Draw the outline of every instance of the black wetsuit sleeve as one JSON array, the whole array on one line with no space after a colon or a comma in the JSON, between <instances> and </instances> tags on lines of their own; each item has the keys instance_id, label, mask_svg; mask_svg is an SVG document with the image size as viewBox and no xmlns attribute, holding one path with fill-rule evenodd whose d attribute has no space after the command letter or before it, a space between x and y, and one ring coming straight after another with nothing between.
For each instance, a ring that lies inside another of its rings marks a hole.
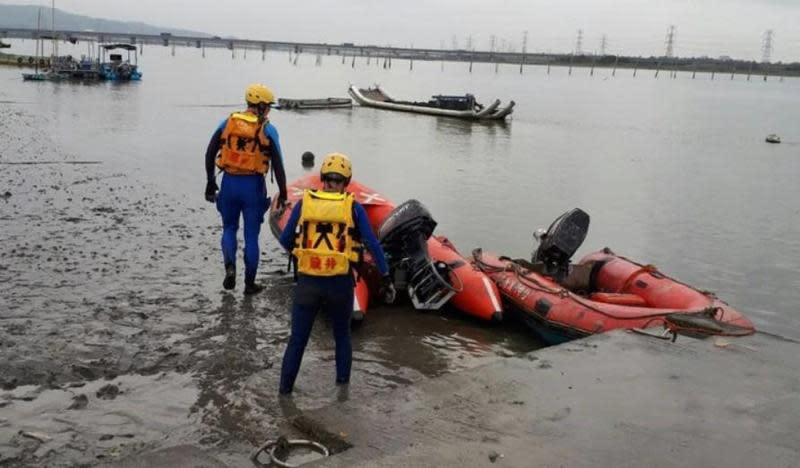
<instances>
[{"instance_id":1,"label":"black wetsuit sleeve","mask_svg":"<svg viewBox=\"0 0 800 468\"><path fill-rule=\"evenodd\" d=\"M280 194L280 198L287 200L286 177L285 172L283 164L283 159L280 150L277 151L275 151L276 155L271 160L273 170L276 180Z\"/></svg>"},{"instance_id":2,"label":"black wetsuit sleeve","mask_svg":"<svg viewBox=\"0 0 800 468\"><path fill-rule=\"evenodd\" d=\"M207 148L205 159L205 166L207 178L207 182L211 182L215 180L215 160L220 148L221 135L224 128L218 128L212 136Z\"/></svg>"}]
</instances>

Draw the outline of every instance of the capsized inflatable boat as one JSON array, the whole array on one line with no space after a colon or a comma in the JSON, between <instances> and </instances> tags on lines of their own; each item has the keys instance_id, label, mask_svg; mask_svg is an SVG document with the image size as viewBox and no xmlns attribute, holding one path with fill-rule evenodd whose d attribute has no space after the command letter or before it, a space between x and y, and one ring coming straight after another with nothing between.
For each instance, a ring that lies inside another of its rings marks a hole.
<instances>
[{"instance_id":1,"label":"capsized inflatable boat","mask_svg":"<svg viewBox=\"0 0 800 468\"><path fill-rule=\"evenodd\" d=\"M699 290L661 273L651 265L642 265L618 255L607 248L587 255L576 264L570 264L569 260L583 241L588 230L589 216L579 208L560 216L546 232L539 232L540 244L531 261L509 259L475 249L472 263L488 274L497 285L509 310L520 314L526 323L545 341L554 344L589 335L617 329L644 329L662 326L665 331L695 335L745 336L756 332L749 319L711 293Z\"/></svg>"},{"instance_id":2,"label":"capsized inflatable boat","mask_svg":"<svg viewBox=\"0 0 800 468\"><path fill-rule=\"evenodd\" d=\"M386 254L397 290L407 290L414 306L419 309L437 309L447 303L468 314L485 320L502 320L502 312L500 295L495 284L481 271L464 258L445 237L431 235L436 224L422 203L411 200L396 207L386 196L352 179L347 189L365 209L371 226L377 234ZM322 189L322 183L318 174L310 174L287 185L289 206L283 210L278 209L276 197L271 207L268 223L274 235L279 237L287 222L294 204L301 200L305 189ZM354 320L361 320L366 313L371 292L377 292L379 284L379 274L367 250L363 264L358 267L353 316Z\"/></svg>"}]
</instances>

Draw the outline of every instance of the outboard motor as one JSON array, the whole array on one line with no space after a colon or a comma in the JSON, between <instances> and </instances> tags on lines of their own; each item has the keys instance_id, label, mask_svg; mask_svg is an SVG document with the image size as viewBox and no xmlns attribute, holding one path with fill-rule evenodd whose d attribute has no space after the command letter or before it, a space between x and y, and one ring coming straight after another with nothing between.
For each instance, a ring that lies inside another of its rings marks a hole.
<instances>
[{"instance_id":1,"label":"outboard motor","mask_svg":"<svg viewBox=\"0 0 800 468\"><path fill-rule=\"evenodd\" d=\"M390 269L393 273L393 280L397 289L406 289L415 308L427 310L437 310L455 294L456 290L449 281L451 267L443 262L433 262L428 254L427 243L437 224L425 206L418 201L412 199L396 207L383 222L378 230L378 238L386 254Z\"/></svg>"},{"instance_id":2,"label":"outboard motor","mask_svg":"<svg viewBox=\"0 0 800 468\"><path fill-rule=\"evenodd\" d=\"M560 282L569 274L569 261L584 241L588 231L590 219L588 214L579 208L575 208L561 215L552 223L547 231L539 229L533 234L539 243L539 245L532 255L532 263L543 265L545 275L551 276Z\"/></svg>"}]
</instances>

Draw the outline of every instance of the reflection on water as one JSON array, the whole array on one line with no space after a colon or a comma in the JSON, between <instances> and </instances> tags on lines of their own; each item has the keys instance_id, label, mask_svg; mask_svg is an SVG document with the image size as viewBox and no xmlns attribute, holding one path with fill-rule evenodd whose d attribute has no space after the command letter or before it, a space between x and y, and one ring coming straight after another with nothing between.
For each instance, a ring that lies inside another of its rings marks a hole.
<instances>
[{"instance_id":1,"label":"reflection on water","mask_svg":"<svg viewBox=\"0 0 800 468\"><path fill-rule=\"evenodd\" d=\"M443 136L454 136L452 137L478 135L493 139L500 137L503 138L510 138L512 122L507 120L495 121L473 121L435 116L431 117L435 122L435 130Z\"/></svg>"}]
</instances>

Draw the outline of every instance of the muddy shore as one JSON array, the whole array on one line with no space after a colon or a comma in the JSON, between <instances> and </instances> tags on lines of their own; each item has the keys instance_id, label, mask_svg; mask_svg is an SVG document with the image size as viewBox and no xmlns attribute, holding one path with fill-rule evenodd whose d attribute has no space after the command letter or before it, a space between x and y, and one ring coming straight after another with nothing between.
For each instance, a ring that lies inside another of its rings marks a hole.
<instances>
[{"instance_id":1,"label":"muddy shore","mask_svg":"<svg viewBox=\"0 0 800 468\"><path fill-rule=\"evenodd\" d=\"M92 153L78 155L62 152L38 117L19 105L0 108L0 230L3 234L0 261L0 466L88 466L132 458L140 453L183 444L195 444L231 466L246 464L250 450L275 434L283 417L276 393L280 361L288 334L290 278L285 272L285 257L266 228L262 230L262 259L258 280L268 286L268 292L252 297L222 291L219 245L220 225L214 208L203 202L200 184L196 194L173 193ZM503 355L526 352L539 346L512 330L483 329L449 314L420 314L404 306L374 309L369 322L354 334L354 377L350 398L361 398L454 370L477 365ZM304 363L295 403L304 408L322 407L337 402L333 381L333 345L327 322L318 320Z\"/></svg>"}]
</instances>

